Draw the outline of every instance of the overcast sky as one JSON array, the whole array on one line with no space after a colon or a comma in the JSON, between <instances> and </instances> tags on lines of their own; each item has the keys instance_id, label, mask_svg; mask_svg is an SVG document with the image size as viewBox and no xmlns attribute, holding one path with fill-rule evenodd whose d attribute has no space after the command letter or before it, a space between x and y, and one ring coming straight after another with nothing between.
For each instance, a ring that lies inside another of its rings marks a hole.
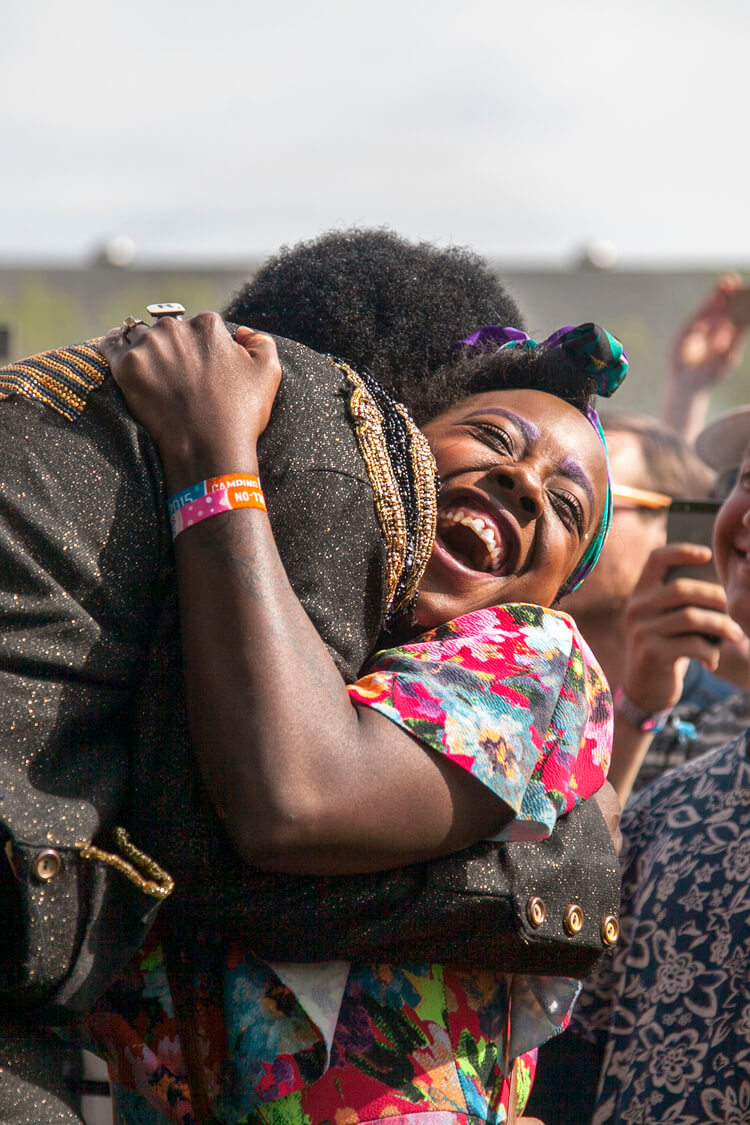
<instances>
[{"instance_id":1,"label":"overcast sky","mask_svg":"<svg viewBox=\"0 0 750 1125\"><path fill-rule=\"evenodd\" d=\"M410 236L471 246L507 261L567 264L591 238L608 238L617 245L623 264L750 264L749 5L746 0L565 0L363 0L118 0L5 0L0 41L0 110L4 206L0 215L0 260L85 261L97 245L118 234L133 238L140 261L242 261L336 225L389 225Z\"/></svg>"}]
</instances>

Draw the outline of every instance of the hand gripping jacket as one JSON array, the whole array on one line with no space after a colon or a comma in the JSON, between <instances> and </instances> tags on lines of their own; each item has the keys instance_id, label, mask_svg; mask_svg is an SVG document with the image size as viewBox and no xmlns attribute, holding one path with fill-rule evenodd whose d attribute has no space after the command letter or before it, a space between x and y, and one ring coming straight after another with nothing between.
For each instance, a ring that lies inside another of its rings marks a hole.
<instances>
[{"instance_id":1,"label":"hand gripping jacket","mask_svg":"<svg viewBox=\"0 0 750 1125\"><path fill-rule=\"evenodd\" d=\"M187 935L201 924L247 931L262 954L276 960L426 958L570 974L587 971L605 947L600 919L617 913L617 863L598 808L588 801L564 820L546 845L482 845L446 860L381 875L318 880L258 873L235 857L193 767L182 697L176 590L164 485L156 451L148 435L132 420L94 342L50 352L0 370L0 848L0 905L6 925L0 948L0 998L7 1012L53 1014L87 1007L123 967L161 907L175 932ZM279 550L294 589L347 680L354 680L385 621L407 609L432 545L436 504L434 465L420 433L368 375L281 339L282 386L260 449L262 480ZM565 904L580 903L586 924L574 933L564 925ZM527 906L542 896L548 905L543 922Z\"/></svg>"}]
</instances>

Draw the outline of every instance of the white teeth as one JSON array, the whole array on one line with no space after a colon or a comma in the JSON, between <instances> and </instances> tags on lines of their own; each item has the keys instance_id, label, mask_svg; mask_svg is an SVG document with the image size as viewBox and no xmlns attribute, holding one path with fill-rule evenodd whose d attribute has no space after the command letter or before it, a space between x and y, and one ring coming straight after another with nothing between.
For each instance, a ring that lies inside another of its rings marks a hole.
<instances>
[{"instance_id":1,"label":"white teeth","mask_svg":"<svg viewBox=\"0 0 750 1125\"><path fill-rule=\"evenodd\" d=\"M501 550L497 543L494 528L479 517L470 515L461 507L442 510L439 517L442 524L448 523L461 524L470 528L483 542L487 550L489 558L489 565L486 569L491 571L497 569L502 556Z\"/></svg>"}]
</instances>

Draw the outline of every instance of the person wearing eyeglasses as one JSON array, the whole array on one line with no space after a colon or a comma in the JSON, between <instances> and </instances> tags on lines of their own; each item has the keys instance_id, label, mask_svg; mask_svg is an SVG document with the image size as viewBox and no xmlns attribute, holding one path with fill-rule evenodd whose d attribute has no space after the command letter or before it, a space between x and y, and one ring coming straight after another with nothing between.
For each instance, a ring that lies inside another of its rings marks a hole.
<instances>
[{"instance_id":1,"label":"person wearing eyeglasses","mask_svg":"<svg viewBox=\"0 0 750 1125\"><path fill-rule=\"evenodd\" d=\"M696 545L666 543L666 514L672 499L706 497L711 487L714 475L682 438L652 418L637 414L613 413L603 422L610 446L614 506L613 525L603 565L583 588L563 600L562 607L573 615L601 663L615 696L615 731L610 779L624 805L634 786L638 788L683 760L680 756L680 713L701 711L734 693L735 687L716 676L722 641L737 642L740 629L727 615L725 594L719 585L685 578L665 583L667 572L675 566L708 561L710 549Z\"/></svg>"}]
</instances>

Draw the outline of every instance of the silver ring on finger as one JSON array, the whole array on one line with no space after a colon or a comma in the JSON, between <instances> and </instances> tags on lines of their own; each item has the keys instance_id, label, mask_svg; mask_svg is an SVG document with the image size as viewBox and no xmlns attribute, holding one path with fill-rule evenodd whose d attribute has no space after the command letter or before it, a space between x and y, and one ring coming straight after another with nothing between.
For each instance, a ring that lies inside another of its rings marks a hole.
<instances>
[{"instance_id":1,"label":"silver ring on finger","mask_svg":"<svg viewBox=\"0 0 750 1125\"><path fill-rule=\"evenodd\" d=\"M153 317L155 322L168 317L180 319L184 316L186 309L181 303L175 302L161 302L148 305L146 310L149 315Z\"/></svg>"}]
</instances>

